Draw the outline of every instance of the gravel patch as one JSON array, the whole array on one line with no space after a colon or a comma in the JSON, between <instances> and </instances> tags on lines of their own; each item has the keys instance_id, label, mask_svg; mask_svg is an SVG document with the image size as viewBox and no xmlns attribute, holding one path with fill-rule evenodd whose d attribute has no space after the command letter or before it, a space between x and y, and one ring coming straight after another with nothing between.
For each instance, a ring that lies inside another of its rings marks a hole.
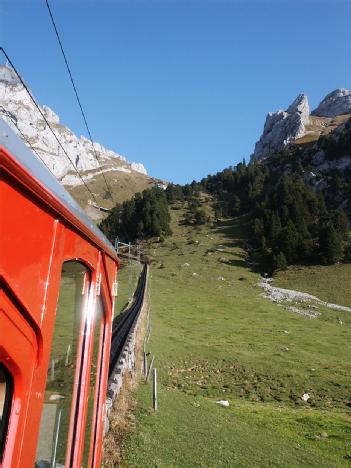
<instances>
[{"instance_id":1,"label":"gravel patch","mask_svg":"<svg viewBox=\"0 0 351 468\"><path fill-rule=\"evenodd\" d=\"M310 308L316 309L316 304L327 307L334 310L340 310L346 312L351 312L351 308L337 304L329 303L321 300L317 297L310 294L294 290L275 287L270 284L272 280L271 278L266 278L257 283L258 286L264 289L263 296L271 301L279 304L290 303L298 304L299 303ZM293 306L286 308L288 310L310 318L316 318L321 315L319 312L308 310L308 309Z\"/></svg>"}]
</instances>

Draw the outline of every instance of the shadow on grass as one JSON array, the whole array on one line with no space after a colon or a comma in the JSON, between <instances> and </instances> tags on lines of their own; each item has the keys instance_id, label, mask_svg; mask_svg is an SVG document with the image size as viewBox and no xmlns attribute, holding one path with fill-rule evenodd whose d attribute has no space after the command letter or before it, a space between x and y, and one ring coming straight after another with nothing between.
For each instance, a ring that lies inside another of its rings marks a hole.
<instances>
[{"instance_id":1,"label":"shadow on grass","mask_svg":"<svg viewBox=\"0 0 351 468\"><path fill-rule=\"evenodd\" d=\"M257 272L261 272L259 265L249 265L245 259L248 255L245 249L247 245L249 221L249 215L244 215L239 217L227 219L219 221L214 230L217 234L225 235L226 241L222 242L222 245L229 248L239 248L244 250L243 252L222 252L226 255L232 255L237 258L231 259L227 259L224 263L228 265L244 268L251 271Z\"/></svg>"},{"instance_id":2,"label":"shadow on grass","mask_svg":"<svg viewBox=\"0 0 351 468\"><path fill-rule=\"evenodd\" d=\"M249 265L243 260L235 259L231 260L228 260L226 263L227 265L239 267L247 269L250 269Z\"/></svg>"}]
</instances>

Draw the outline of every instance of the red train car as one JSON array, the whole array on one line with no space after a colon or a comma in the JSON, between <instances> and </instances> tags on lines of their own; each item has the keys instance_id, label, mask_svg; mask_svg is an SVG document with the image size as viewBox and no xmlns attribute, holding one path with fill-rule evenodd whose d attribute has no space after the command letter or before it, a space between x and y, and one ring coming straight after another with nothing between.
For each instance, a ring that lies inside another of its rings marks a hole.
<instances>
[{"instance_id":1,"label":"red train car","mask_svg":"<svg viewBox=\"0 0 351 468\"><path fill-rule=\"evenodd\" d=\"M8 468L80 467L100 467L113 308L119 262L113 247L34 154L16 136L4 121L0 120L0 466Z\"/></svg>"}]
</instances>

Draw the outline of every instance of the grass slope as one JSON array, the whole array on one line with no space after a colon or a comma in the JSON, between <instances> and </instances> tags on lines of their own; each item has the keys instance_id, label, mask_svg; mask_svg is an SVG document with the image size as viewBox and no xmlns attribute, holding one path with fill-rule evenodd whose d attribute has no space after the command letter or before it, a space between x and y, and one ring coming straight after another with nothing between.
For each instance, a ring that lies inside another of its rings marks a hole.
<instances>
[{"instance_id":1,"label":"grass slope","mask_svg":"<svg viewBox=\"0 0 351 468\"><path fill-rule=\"evenodd\" d=\"M113 207L117 202L120 203L133 197L136 193L155 186L156 180L143 174L136 172L132 174L120 172L106 172L105 177L112 193L113 199L112 201L107 191L105 180L103 176L98 174L91 180L87 181L87 185L96 198L97 202L104 208L109 209ZM105 215L97 210L93 211L94 209L87 203L92 197L83 184L75 186L70 186L66 187L72 196L82 208L88 210L89 215L94 219L100 219Z\"/></svg>"},{"instance_id":2,"label":"grass slope","mask_svg":"<svg viewBox=\"0 0 351 468\"><path fill-rule=\"evenodd\" d=\"M295 267L291 267L286 271L279 272L275 277L274 285L279 287L296 289L301 291L305 291L317 296L321 299L328 302L340 304L346 306L351 307L351 264L337 264L330 266L321 266Z\"/></svg>"},{"instance_id":3,"label":"grass slope","mask_svg":"<svg viewBox=\"0 0 351 468\"><path fill-rule=\"evenodd\" d=\"M260 277L247 268L242 243L245 227L245 218L225 222L221 226L196 228L181 225L183 210L172 210L173 236L161 244L153 244L151 252L157 260L151 271L151 310L152 332L150 351L155 354L159 377L159 412L153 413L150 409L151 402L150 385L140 385L136 395L138 402L135 427L125 440L124 455L129 466L157 467L222 466L349 466L351 457L350 428L350 340L351 314L323 309L320 318L310 319L293 313L263 298L256 284ZM222 398L230 400L230 408L221 408L214 402ZM305 404L300 397L307 391L312 398ZM309 291L307 282L304 290L314 293L318 290ZM338 323L337 316L342 319L343 324Z\"/></svg>"}]
</instances>

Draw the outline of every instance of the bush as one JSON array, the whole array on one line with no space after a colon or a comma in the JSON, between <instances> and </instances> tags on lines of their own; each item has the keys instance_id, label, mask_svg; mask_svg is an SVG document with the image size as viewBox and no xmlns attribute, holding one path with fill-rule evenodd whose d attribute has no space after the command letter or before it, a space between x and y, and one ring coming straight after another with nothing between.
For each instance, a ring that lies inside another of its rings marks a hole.
<instances>
[{"instance_id":1,"label":"bush","mask_svg":"<svg viewBox=\"0 0 351 468\"><path fill-rule=\"evenodd\" d=\"M208 219L208 217L206 213L203 209L198 209L195 211L194 218L194 224L198 225L202 225L207 223Z\"/></svg>"}]
</instances>

